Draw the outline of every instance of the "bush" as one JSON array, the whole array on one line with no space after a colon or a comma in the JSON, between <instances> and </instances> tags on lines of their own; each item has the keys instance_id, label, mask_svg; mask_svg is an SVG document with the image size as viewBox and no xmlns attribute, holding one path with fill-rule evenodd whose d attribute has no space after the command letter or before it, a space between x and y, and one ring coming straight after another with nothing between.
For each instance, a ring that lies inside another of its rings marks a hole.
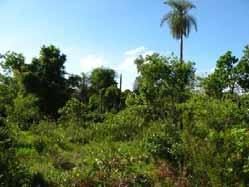
<instances>
[{"instance_id":1,"label":"bush","mask_svg":"<svg viewBox=\"0 0 249 187\"><path fill-rule=\"evenodd\" d=\"M143 130L146 125L145 119L140 116L141 115L136 115L135 111L131 109L126 109L115 115L111 114L109 114L103 124L95 124L93 127L96 138L97 136L100 140L103 139L108 139L111 141L128 141L132 140L140 134L142 134Z\"/></svg>"},{"instance_id":2,"label":"bush","mask_svg":"<svg viewBox=\"0 0 249 187\"><path fill-rule=\"evenodd\" d=\"M185 125L186 128L192 132L196 130L205 127L209 129L213 129L217 131L221 131L227 129L227 128L231 128L237 125L242 125L244 121L241 118L241 111L239 107L233 101L229 100L223 100L223 101L202 96L197 96L192 98L187 102L181 105L183 113L183 121ZM202 126L199 128L199 124L200 125Z\"/></svg>"},{"instance_id":3,"label":"bush","mask_svg":"<svg viewBox=\"0 0 249 187\"><path fill-rule=\"evenodd\" d=\"M61 117L61 121L62 120L66 121L70 123L70 122L74 122L81 123L81 124L85 122L85 118L86 108L84 104L77 99L75 98L71 98L71 99L67 101L67 102L63 108L59 109L59 113Z\"/></svg>"},{"instance_id":4,"label":"bush","mask_svg":"<svg viewBox=\"0 0 249 187\"><path fill-rule=\"evenodd\" d=\"M181 145L182 143L180 135L180 132L173 127L173 125L168 125L167 123L163 122L155 122L157 123L152 123L148 129L147 130L143 138L143 144L145 148L153 157L162 159L166 160L170 163L176 168L179 167L179 162L182 155L183 150L181 150Z\"/></svg>"},{"instance_id":5,"label":"bush","mask_svg":"<svg viewBox=\"0 0 249 187\"><path fill-rule=\"evenodd\" d=\"M8 128L4 127L0 127L0 186L6 187L5 186L11 187L22 186L29 186L31 178L31 176L27 170L21 164L17 159L15 150L9 142L13 142L9 133L9 132Z\"/></svg>"},{"instance_id":6,"label":"bush","mask_svg":"<svg viewBox=\"0 0 249 187\"><path fill-rule=\"evenodd\" d=\"M182 139L184 147L184 152L188 174L188 178L192 186L246 186L248 183L248 173L246 168L248 167L248 156L246 156L245 152L248 148L248 131L242 127L247 127L244 116L243 107L238 107L237 104L230 100L220 100L199 96L193 98L183 105L183 114L184 130L182 134Z\"/></svg>"},{"instance_id":7,"label":"bush","mask_svg":"<svg viewBox=\"0 0 249 187\"><path fill-rule=\"evenodd\" d=\"M31 95L24 95L20 94L14 99L14 103L13 107L9 107L8 110L8 120L15 123L19 125L19 127L23 130L28 130L32 125L33 124L38 122L41 118L41 117L38 106L38 100L35 96Z\"/></svg>"}]
</instances>

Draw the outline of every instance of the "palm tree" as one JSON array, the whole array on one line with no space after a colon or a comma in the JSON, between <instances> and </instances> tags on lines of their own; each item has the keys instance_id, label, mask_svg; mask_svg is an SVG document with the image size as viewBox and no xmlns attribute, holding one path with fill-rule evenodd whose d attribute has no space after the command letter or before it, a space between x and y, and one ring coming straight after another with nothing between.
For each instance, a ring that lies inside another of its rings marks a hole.
<instances>
[{"instance_id":1,"label":"palm tree","mask_svg":"<svg viewBox=\"0 0 249 187\"><path fill-rule=\"evenodd\" d=\"M188 37L193 26L197 32L197 24L195 18L191 15L187 13L196 6L192 4L192 3L186 0L168 0L163 3L167 5L173 9L168 13L164 15L161 21L161 27L163 26L165 22L167 22L171 31L173 38L180 40L180 60L182 64L183 62L183 37Z\"/></svg>"}]
</instances>

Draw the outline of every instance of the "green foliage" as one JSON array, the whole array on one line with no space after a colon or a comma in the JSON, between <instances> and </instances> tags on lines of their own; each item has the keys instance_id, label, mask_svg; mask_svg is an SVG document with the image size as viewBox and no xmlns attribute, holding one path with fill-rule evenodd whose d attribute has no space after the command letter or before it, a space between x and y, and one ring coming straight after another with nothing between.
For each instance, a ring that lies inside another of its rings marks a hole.
<instances>
[{"instance_id":1,"label":"green foliage","mask_svg":"<svg viewBox=\"0 0 249 187\"><path fill-rule=\"evenodd\" d=\"M70 122L79 122L77 123L84 122L85 120L86 106L81 102L77 99L75 98L71 98L73 99L68 100L64 107L59 110L59 114L61 115L61 119Z\"/></svg>"},{"instance_id":2,"label":"green foliage","mask_svg":"<svg viewBox=\"0 0 249 187\"><path fill-rule=\"evenodd\" d=\"M249 78L249 46L246 46L244 50L244 54L239 63L237 67L237 71L239 76L238 77L238 83L242 89L244 89L247 93L249 90L249 80L248 82Z\"/></svg>"},{"instance_id":3,"label":"green foliage","mask_svg":"<svg viewBox=\"0 0 249 187\"><path fill-rule=\"evenodd\" d=\"M15 149L13 149L14 140L11 137L9 128L4 125L0 127L0 186L7 186L11 187L20 186L25 186L25 185L30 183L31 179L31 175L28 172L21 164L18 159L16 155Z\"/></svg>"},{"instance_id":4,"label":"green foliage","mask_svg":"<svg viewBox=\"0 0 249 187\"><path fill-rule=\"evenodd\" d=\"M249 118L249 101L247 83L248 46L245 50L243 57L239 60L229 52L219 58L214 72L202 81L199 87L195 87L196 80L194 63L183 63L175 57L165 57L158 54L154 54L138 58L135 62L138 72L135 91L122 91L118 88L115 78L115 70L97 67L91 74L71 75L66 76L64 65L66 58L55 46L42 47L39 57L26 64L23 55L9 52L2 57L1 65L4 71L0 76L0 186L133 186L144 187L161 186L248 186L249 180L249 162L248 158L249 140L248 128ZM179 1L181 5L176 8L190 8L191 4ZM173 6L179 6L175 1L167 1ZM181 128L175 128L180 124Z\"/></svg>"},{"instance_id":5,"label":"green foliage","mask_svg":"<svg viewBox=\"0 0 249 187\"><path fill-rule=\"evenodd\" d=\"M213 96L218 98L222 98L222 95L223 97L225 91L228 92L234 93L236 86L237 76L238 78L236 71L236 65L238 61L238 59L234 56L232 56L232 52L228 51L227 53L220 57L218 61L217 62L216 67L213 73L206 78L203 83L205 91L209 96Z\"/></svg>"},{"instance_id":6,"label":"green foliage","mask_svg":"<svg viewBox=\"0 0 249 187\"><path fill-rule=\"evenodd\" d=\"M25 71L26 66L25 63L25 59L23 55L22 54L18 54L14 52L7 52L6 54L2 56L3 59L0 64L1 67L5 73L9 74L13 73L13 74L17 75Z\"/></svg>"},{"instance_id":7,"label":"green foliage","mask_svg":"<svg viewBox=\"0 0 249 187\"><path fill-rule=\"evenodd\" d=\"M16 84L12 79L5 77L1 77L0 84L0 116L5 116L6 118L7 112L7 108L13 105L13 100L16 96L17 93L16 93L15 89L18 89L16 88Z\"/></svg>"},{"instance_id":8,"label":"green foliage","mask_svg":"<svg viewBox=\"0 0 249 187\"><path fill-rule=\"evenodd\" d=\"M246 46L244 52L244 54L240 60L234 56L232 56L232 52L228 51L227 53L220 57L218 61L217 62L216 67L213 73L203 80L202 84L206 94L212 97L221 98L219 99L226 97L227 95L230 97L242 92L245 93L248 91L248 82L249 78L248 74L249 70L249 62L248 58L249 50L248 46ZM226 93L230 93L231 94L226 94Z\"/></svg>"},{"instance_id":9,"label":"green foliage","mask_svg":"<svg viewBox=\"0 0 249 187\"><path fill-rule=\"evenodd\" d=\"M49 115L52 117L56 117L57 113L57 110L63 106L68 96L67 93L65 74L65 69L64 64L66 60L66 56L60 52L60 50L54 46L50 45L52 46L45 47L44 45L41 49L39 57L32 60L31 64L28 65L27 72L22 75L22 81L27 92L33 93L35 95L39 98L39 103L41 110L44 114Z\"/></svg>"},{"instance_id":10,"label":"green foliage","mask_svg":"<svg viewBox=\"0 0 249 187\"><path fill-rule=\"evenodd\" d=\"M151 124L149 128L146 131L143 139L143 143L145 147L146 150L154 157L164 159L168 161L176 168L180 167L179 163L181 156L181 141L180 132L179 132L171 125L166 125L162 122L156 122L158 123Z\"/></svg>"},{"instance_id":11,"label":"green foliage","mask_svg":"<svg viewBox=\"0 0 249 187\"><path fill-rule=\"evenodd\" d=\"M97 68L92 71L92 72L89 79L90 79L91 88L94 93L90 98L89 101L89 108L94 111L97 111L101 113L108 112L114 112L118 111L121 100L121 95L120 90L117 88L117 84L115 80L115 71L111 69L103 68Z\"/></svg>"},{"instance_id":12,"label":"green foliage","mask_svg":"<svg viewBox=\"0 0 249 187\"><path fill-rule=\"evenodd\" d=\"M242 128L246 126L245 118L241 116L242 109L237 106L233 101L229 100L222 101L202 96L196 96L183 105L184 111L184 123L185 129L183 133L183 142L186 159L188 160L188 166L191 178L189 179L193 185L202 186L230 186L234 184L240 184L244 186L247 182L245 175L243 172L243 168L248 166L246 162L247 158L243 153L244 149L247 149L247 143L248 133ZM237 149L241 144L241 154Z\"/></svg>"},{"instance_id":13,"label":"green foliage","mask_svg":"<svg viewBox=\"0 0 249 187\"><path fill-rule=\"evenodd\" d=\"M128 107L143 105L143 100L142 96L138 95L134 93L129 93L131 94L128 94L126 98L125 103Z\"/></svg>"},{"instance_id":14,"label":"green foliage","mask_svg":"<svg viewBox=\"0 0 249 187\"><path fill-rule=\"evenodd\" d=\"M115 86L111 86L107 88L104 93L103 97L103 101L104 111L111 111L115 112L118 111L120 102L120 98L121 94L119 89Z\"/></svg>"},{"instance_id":15,"label":"green foliage","mask_svg":"<svg viewBox=\"0 0 249 187\"><path fill-rule=\"evenodd\" d=\"M87 103L89 102L89 98L92 93L91 94L92 90L90 88L90 81L88 76L84 73L82 73L81 76L77 75L70 75L67 81L68 86L71 93L72 97L75 97L82 101L83 103Z\"/></svg>"},{"instance_id":16,"label":"green foliage","mask_svg":"<svg viewBox=\"0 0 249 187\"><path fill-rule=\"evenodd\" d=\"M39 105L41 112L52 117L56 117L58 108L62 107L68 97L68 91L66 85L65 73L65 69L64 64L66 60L66 56L61 53L59 49L52 45L47 47L43 46L41 49L39 58L34 58L30 64L26 64L23 55L9 52L5 54L3 59L1 65L4 71L13 76L13 80L17 82L19 90L15 90L17 93L20 89L21 92L27 92L32 94L39 98Z\"/></svg>"},{"instance_id":17,"label":"green foliage","mask_svg":"<svg viewBox=\"0 0 249 187\"><path fill-rule=\"evenodd\" d=\"M139 77L137 78L138 84L138 92L140 96L144 101L144 103L152 107L154 111L158 114L158 118L164 118L167 116L169 120L173 121L173 123L177 124L179 120L180 111L178 111L176 105L183 102L187 100L190 95L191 88L193 88L194 82L194 71L193 63L180 63L177 59L173 57L169 58L164 57L157 54L153 54L148 56L144 58L142 57L138 58L135 62L139 73Z\"/></svg>"},{"instance_id":18,"label":"green foliage","mask_svg":"<svg viewBox=\"0 0 249 187\"><path fill-rule=\"evenodd\" d=\"M243 125L243 119L241 119L241 111L239 107L233 101L229 100L225 100L223 101L206 97L204 96L195 96L190 100L182 106L184 112L183 117L186 124L192 131L199 127L197 126L201 124L200 128L204 130L203 127L204 123L210 129L214 129L217 131L221 131L228 128L231 128L239 122L240 126ZM213 117L208 117L211 116Z\"/></svg>"},{"instance_id":19,"label":"green foliage","mask_svg":"<svg viewBox=\"0 0 249 187\"><path fill-rule=\"evenodd\" d=\"M167 5L172 9L168 13L164 15L161 21L161 26L163 26L165 22L167 22L170 29L172 35L174 39L180 40L180 62L184 64L183 57L183 37L188 37L193 27L194 27L197 32L197 24L195 18L191 15L188 12L196 6L187 0L167 0L163 3Z\"/></svg>"},{"instance_id":20,"label":"green foliage","mask_svg":"<svg viewBox=\"0 0 249 187\"><path fill-rule=\"evenodd\" d=\"M137 137L137 136L143 132L143 129L146 124L144 118L139 114L139 110L136 109L138 108L131 108L122 111L116 115L110 114L104 122L103 126L98 124L93 127L96 129L96 137L100 138L101 139L106 137L111 141L127 141L132 140Z\"/></svg>"},{"instance_id":21,"label":"green foliage","mask_svg":"<svg viewBox=\"0 0 249 187\"><path fill-rule=\"evenodd\" d=\"M9 107L8 110L7 115L8 113L8 120L9 120L14 123L18 124L20 128L24 130L28 130L29 129L31 125L38 122L41 118L41 117L38 106L37 107L38 101L38 99L32 95L26 95L19 94L13 101L13 107Z\"/></svg>"},{"instance_id":22,"label":"green foliage","mask_svg":"<svg viewBox=\"0 0 249 187\"><path fill-rule=\"evenodd\" d=\"M16 159L13 152L9 151L4 153L2 152L0 152L0 186L16 187L17 186L25 186L29 184L30 184L31 179L31 175L24 169Z\"/></svg>"},{"instance_id":23,"label":"green foliage","mask_svg":"<svg viewBox=\"0 0 249 187\"><path fill-rule=\"evenodd\" d=\"M238 104L241 110L241 118L246 121L247 124L249 124L249 109L248 111L249 107L249 95L247 94L243 95L240 97L240 99L239 104Z\"/></svg>"},{"instance_id":24,"label":"green foliage","mask_svg":"<svg viewBox=\"0 0 249 187\"><path fill-rule=\"evenodd\" d=\"M101 112L101 108L102 106L101 101L102 103L101 97L100 95L94 94L90 97L89 101L89 105L88 106L91 111L97 111Z\"/></svg>"},{"instance_id":25,"label":"green foliage","mask_svg":"<svg viewBox=\"0 0 249 187\"><path fill-rule=\"evenodd\" d=\"M161 102L156 100L163 97L168 97L177 101L185 97L186 92L190 89L193 84L194 76L194 72L193 63L184 64L180 63L175 57L169 58L163 57L157 54L150 55L145 58L141 57L136 60L137 68L140 75L138 78L139 90L141 93L150 104L157 101L158 105Z\"/></svg>"},{"instance_id":26,"label":"green foliage","mask_svg":"<svg viewBox=\"0 0 249 187\"><path fill-rule=\"evenodd\" d=\"M164 2L166 3L165 4L171 6L169 7L173 9L167 14L165 15L164 16L161 22L161 26L162 25L166 22L168 23L172 34L174 38L179 39L184 35L186 37L188 36L193 26L197 31L197 25L195 20L196 19L187 13L193 8L195 8L195 6L190 2L186 0L168 0Z\"/></svg>"},{"instance_id":27,"label":"green foliage","mask_svg":"<svg viewBox=\"0 0 249 187\"><path fill-rule=\"evenodd\" d=\"M99 94L94 94L90 97L89 102L89 109L93 111L101 113L108 112L114 112L114 113L118 111L120 107L120 99L121 95L120 91L117 87L116 84L115 86L111 86L107 88L99 90Z\"/></svg>"},{"instance_id":28,"label":"green foliage","mask_svg":"<svg viewBox=\"0 0 249 187\"><path fill-rule=\"evenodd\" d=\"M116 85L115 76L115 71L111 69L103 68L97 68L93 70L90 77L91 86L96 90L99 90L104 88L108 88L110 86Z\"/></svg>"}]
</instances>

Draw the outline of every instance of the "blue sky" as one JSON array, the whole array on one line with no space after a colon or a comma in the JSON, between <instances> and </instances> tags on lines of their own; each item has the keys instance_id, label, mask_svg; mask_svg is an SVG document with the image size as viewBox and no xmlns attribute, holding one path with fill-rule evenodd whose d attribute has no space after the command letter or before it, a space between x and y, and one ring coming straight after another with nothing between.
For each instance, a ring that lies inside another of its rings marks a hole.
<instances>
[{"instance_id":1,"label":"blue sky","mask_svg":"<svg viewBox=\"0 0 249 187\"><path fill-rule=\"evenodd\" d=\"M54 44L58 47L67 55L68 59L66 66L68 72L72 73L89 72L92 68L100 66L106 66L116 69L119 73L123 72L125 88L131 88L136 72L133 61L138 54L148 54L152 52L158 52L164 54L169 54L173 52L178 56L179 46L179 41L173 40L167 27L160 28L160 20L163 14L167 12L168 8L163 4L163 0L49 0L0 0L0 20L1 24L0 35L0 54L9 50L22 53L26 56L28 62L33 57L38 55L39 50L42 45ZM202 73L206 72L210 72L215 65L217 58L228 50L232 50L234 54L240 57L244 46L249 43L249 0L193 0L197 7L192 13L196 18L198 22L198 32L192 32L189 38L185 42L184 58L195 62L197 71Z\"/></svg>"}]
</instances>

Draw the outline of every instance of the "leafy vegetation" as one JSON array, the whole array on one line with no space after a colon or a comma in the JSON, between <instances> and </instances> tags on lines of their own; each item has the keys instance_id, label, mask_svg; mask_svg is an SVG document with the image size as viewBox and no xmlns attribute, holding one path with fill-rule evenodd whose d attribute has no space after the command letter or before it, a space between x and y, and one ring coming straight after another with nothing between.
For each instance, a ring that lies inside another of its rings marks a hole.
<instances>
[{"instance_id":1,"label":"leafy vegetation","mask_svg":"<svg viewBox=\"0 0 249 187\"><path fill-rule=\"evenodd\" d=\"M135 61L138 73L135 90L123 90L117 82L117 76L115 71L105 67L95 69L89 74L73 75L65 71L66 56L56 46L42 46L39 56L28 63L22 54L9 52L2 56L0 65L3 71L0 75L0 186L7 187L21 186L44 187L70 186L75 187L111 186L115 187L124 186L148 187L175 186L185 187L192 186L221 186L249 186L249 159L248 155L249 143L249 46L245 47L242 58L234 57L230 50L218 59L214 72L205 77L199 77L195 71L195 64L191 62L183 62L182 54L180 59L174 56L163 56L159 54L153 54L139 57ZM196 25L195 20L186 13L195 6L185 1L170 0L166 3L174 9L162 20L169 22L174 36L178 39L188 35L192 24Z\"/></svg>"}]
</instances>

